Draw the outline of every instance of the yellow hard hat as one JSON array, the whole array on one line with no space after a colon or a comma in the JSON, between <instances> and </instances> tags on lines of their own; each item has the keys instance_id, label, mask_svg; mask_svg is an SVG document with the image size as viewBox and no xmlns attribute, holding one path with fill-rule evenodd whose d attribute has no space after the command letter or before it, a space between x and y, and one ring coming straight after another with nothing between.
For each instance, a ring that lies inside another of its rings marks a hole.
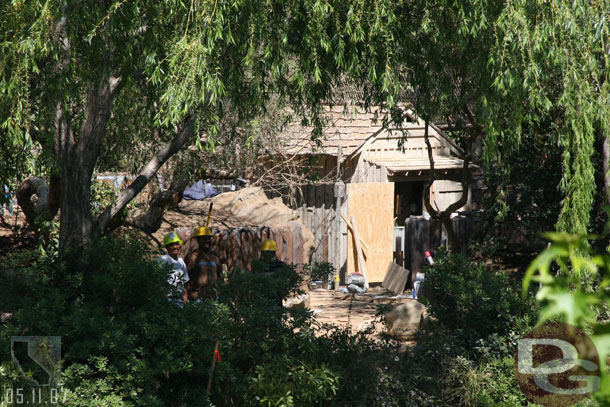
<instances>
[{"instance_id":1,"label":"yellow hard hat","mask_svg":"<svg viewBox=\"0 0 610 407\"><path fill-rule=\"evenodd\" d=\"M261 251L275 251L277 250L277 246L275 241L271 239L268 239L263 241L261 247Z\"/></svg>"},{"instance_id":2,"label":"yellow hard hat","mask_svg":"<svg viewBox=\"0 0 610 407\"><path fill-rule=\"evenodd\" d=\"M196 228L194 232L193 237L206 236L212 236L213 234L211 228L210 228L206 226L201 226L197 228Z\"/></svg>"},{"instance_id":3,"label":"yellow hard hat","mask_svg":"<svg viewBox=\"0 0 610 407\"><path fill-rule=\"evenodd\" d=\"M170 244L174 243L178 242L176 243L182 244L182 242L178 235L174 232L170 232L166 234L165 235L163 241L163 246L165 247Z\"/></svg>"}]
</instances>

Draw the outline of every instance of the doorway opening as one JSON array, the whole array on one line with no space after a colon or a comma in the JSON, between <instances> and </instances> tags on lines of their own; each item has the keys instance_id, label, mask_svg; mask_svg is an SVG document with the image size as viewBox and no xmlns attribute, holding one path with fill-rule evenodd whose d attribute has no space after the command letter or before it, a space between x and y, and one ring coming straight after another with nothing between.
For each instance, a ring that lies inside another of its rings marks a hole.
<instances>
[{"instance_id":1,"label":"doorway opening","mask_svg":"<svg viewBox=\"0 0 610 407\"><path fill-rule=\"evenodd\" d=\"M423 213L423 194L425 182L423 181L406 181L402 182L395 182L395 196L394 215L396 218L396 226L404 226L405 220L411 216L421 216Z\"/></svg>"}]
</instances>

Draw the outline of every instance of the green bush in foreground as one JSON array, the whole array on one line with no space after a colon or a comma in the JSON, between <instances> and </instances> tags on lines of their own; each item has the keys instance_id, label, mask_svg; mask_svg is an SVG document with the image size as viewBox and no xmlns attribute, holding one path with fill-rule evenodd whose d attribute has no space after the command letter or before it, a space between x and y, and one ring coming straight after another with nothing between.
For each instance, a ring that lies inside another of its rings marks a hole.
<instances>
[{"instance_id":1,"label":"green bush in foreground","mask_svg":"<svg viewBox=\"0 0 610 407\"><path fill-rule=\"evenodd\" d=\"M64 404L71 406L90 405L94 399L100 405L118 405L151 406L206 404L205 386L215 341L224 341L222 326L229 324L231 320L230 312L225 305L210 301L197 304L188 304L181 308L169 302L166 297L170 287L167 282L168 270L159 266L145 246L134 240L103 239L81 253L72 253L63 260L44 258L38 260L19 258L19 264L9 264L11 277L7 281L8 296L4 297L5 306L16 311L9 325L0 327L0 360L9 361L10 335L56 335L62 337L63 375L62 380L65 388L70 390ZM219 365L218 375L222 376L230 363Z\"/></svg>"},{"instance_id":2,"label":"green bush in foreground","mask_svg":"<svg viewBox=\"0 0 610 407\"><path fill-rule=\"evenodd\" d=\"M427 290L432 289L430 311L439 319L419 334L417 344L404 353L398 353L393 342L374 342L364 334L329 326L316 328L308 311L287 309L278 305L277 296L295 292L302 281L292 268L282 269L272 275L261 273L256 264L252 273L237 271L218 290L219 300L177 306L167 301L167 270L155 263L155 255L134 239L103 239L82 253L73 253L61 260L24 251L14 256L0 270L0 278L8 296L0 297L0 308L15 311L9 324L0 325L0 382L13 386L23 386L10 361L10 335L58 335L62 337L62 382L66 397L57 405L68 406L271 406L513 406L528 405L515 381L511 364L516 338L528 327L535 308L526 309L505 276L488 272L458 256L437 256L437 266L427 272ZM206 393L215 342L219 341L222 363L216 365L211 394Z\"/></svg>"},{"instance_id":3,"label":"green bush in foreground","mask_svg":"<svg viewBox=\"0 0 610 407\"><path fill-rule=\"evenodd\" d=\"M0 269L5 295L0 300L2 309L14 310L14 315L10 322L0 326L0 379L9 386L24 386L10 362L10 337L14 335L61 335L63 363L61 380L66 395L59 406L122 406L263 405L269 401L283 405L367 405L383 397L389 405L404 405L406 391L378 385L380 381L399 383L402 370L387 347L345 330L331 328L315 333L308 310L291 310L278 305L277 296L296 291L301 281L293 268L280 269L271 276L256 269L251 273L237 271L230 276L228 283L219 287L219 300L187 304L180 308L165 298L170 288L167 282L168 270L157 264L153 253L137 240L114 237L102 239L83 251L70 253L63 259L40 257L35 252L20 252ZM206 394L214 346L218 340L223 361L216 366L211 394ZM277 372L285 376L270 380Z\"/></svg>"},{"instance_id":4,"label":"green bush in foreground","mask_svg":"<svg viewBox=\"0 0 610 407\"><path fill-rule=\"evenodd\" d=\"M536 297L541 305L539 324L551 320L559 320L583 329L594 343L599 356L600 367L600 388L594 394L595 399L601 406L610 406L610 319L608 315L610 300L610 253L592 253L590 242L595 236L560 233L548 233L543 236L553 243L539 254L530 265L523 282L523 295L525 296L533 282L539 283L539 288Z\"/></svg>"},{"instance_id":5,"label":"green bush in foreground","mask_svg":"<svg viewBox=\"0 0 610 407\"><path fill-rule=\"evenodd\" d=\"M425 290L424 294L428 304L428 310L438 321L441 326L463 346L467 348L475 348L483 342L500 342L513 339L524 333L533 326L536 316L536 308L532 296L521 298L518 283L512 281L508 275L502 272L491 272L482 265L471 261L464 256L440 252L436 258L435 266L426 270ZM486 352L483 345L481 351Z\"/></svg>"}]
</instances>

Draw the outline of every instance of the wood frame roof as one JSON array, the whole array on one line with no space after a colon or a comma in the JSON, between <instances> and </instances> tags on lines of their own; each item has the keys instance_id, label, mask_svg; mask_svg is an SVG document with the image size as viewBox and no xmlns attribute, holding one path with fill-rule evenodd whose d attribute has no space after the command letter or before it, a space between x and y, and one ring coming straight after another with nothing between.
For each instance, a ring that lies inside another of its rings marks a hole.
<instances>
[{"instance_id":1,"label":"wood frame roof","mask_svg":"<svg viewBox=\"0 0 610 407\"><path fill-rule=\"evenodd\" d=\"M384 134L386 138L399 140L405 134L407 141L410 136L423 137L425 130L425 123L410 110L406 112L408 120L399 128L391 127L384 127L382 121L383 113L379 107L374 107L367 111L360 107L352 106L325 106L323 115L327 123L323 130L323 138L316 143L311 140L313 127L306 127L296 123L289 125L284 134L288 136L284 146L285 153L301 155L324 154L334 156L338 155L338 146L341 146L344 159L356 155L365 149L368 144ZM464 152L454 141L449 138L435 125L428 124L428 133L430 138L436 138L451 151L451 156L462 157Z\"/></svg>"}]
</instances>

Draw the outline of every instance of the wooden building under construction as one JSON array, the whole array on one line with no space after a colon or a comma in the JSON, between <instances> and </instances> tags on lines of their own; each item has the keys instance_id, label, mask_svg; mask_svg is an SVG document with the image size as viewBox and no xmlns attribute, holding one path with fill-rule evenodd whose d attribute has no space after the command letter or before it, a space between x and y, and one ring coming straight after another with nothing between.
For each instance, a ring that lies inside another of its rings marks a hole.
<instances>
[{"instance_id":1,"label":"wooden building under construction","mask_svg":"<svg viewBox=\"0 0 610 407\"><path fill-rule=\"evenodd\" d=\"M424 134L425 123L413 115L398 129L387 129L375 111L366 111L339 106L326 109L326 123L323 140L316 147L310 140L312 128L295 125L288 128L286 154L294 156L317 156L318 175L327 181L320 185L304 187L292 208L298 211L301 220L313 233L315 238L312 262L332 262L343 275L359 270L352 229L347 223L353 219L365 252L368 278L372 282L382 282L389 263L393 261L396 250L404 251L405 237L405 222L412 217L427 217L423 202L424 186L429 177L430 165ZM436 179L430 191L431 204L441 210L458 200L462 192L460 181L463 167L463 150L433 125L429 125L428 134L432 149ZM473 204L480 192L477 182L472 182L469 188L469 199L462 211L477 209ZM403 247L397 247L398 241Z\"/></svg>"}]
</instances>

